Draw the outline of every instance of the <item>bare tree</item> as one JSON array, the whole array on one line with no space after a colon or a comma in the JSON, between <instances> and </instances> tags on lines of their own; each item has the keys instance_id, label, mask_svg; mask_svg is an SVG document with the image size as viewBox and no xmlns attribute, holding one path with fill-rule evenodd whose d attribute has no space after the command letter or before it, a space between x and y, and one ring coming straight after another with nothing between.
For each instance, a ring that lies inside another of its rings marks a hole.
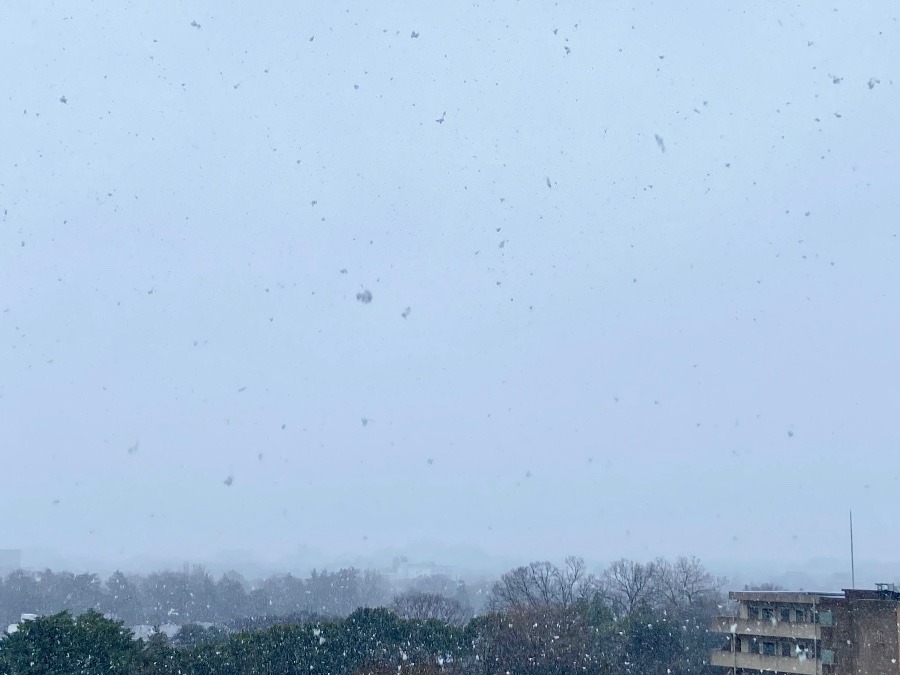
<instances>
[{"instance_id":1,"label":"bare tree","mask_svg":"<svg viewBox=\"0 0 900 675\"><path fill-rule=\"evenodd\" d=\"M657 585L660 604L668 617L679 624L682 649L672 665L672 672L694 672L697 665L696 656L716 646L713 635L708 629L710 620L725 609L721 590L725 583L725 579L713 576L695 557L680 557L672 561L659 558L654 562L657 573Z\"/></svg>"},{"instance_id":2,"label":"bare tree","mask_svg":"<svg viewBox=\"0 0 900 675\"><path fill-rule=\"evenodd\" d=\"M430 593L414 591L410 591L394 597L391 607L398 615L405 619L436 619L455 626L462 626L471 616L471 612L457 600L438 593Z\"/></svg>"},{"instance_id":3,"label":"bare tree","mask_svg":"<svg viewBox=\"0 0 900 675\"><path fill-rule=\"evenodd\" d=\"M588 596L597 586L595 578L588 574L583 560L573 556L567 557L562 568L547 561L538 561L511 570L503 575L492 587L488 606L493 610L520 609L535 609L549 607L567 607Z\"/></svg>"},{"instance_id":4,"label":"bare tree","mask_svg":"<svg viewBox=\"0 0 900 675\"><path fill-rule=\"evenodd\" d=\"M639 606L643 604L655 604L658 577L656 564L652 562L645 564L622 558L612 563L604 572L602 578L605 593L612 605L621 613L630 614Z\"/></svg>"},{"instance_id":5,"label":"bare tree","mask_svg":"<svg viewBox=\"0 0 900 675\"><path fill-rule=\"evenodd\" d=\"M419 577L409 581L407 587L402 590L416 591L426 593L438 593L450 597L459 589L461 582L446 574L432 574Z\"/></svg>"},{"instance_id":6,"label":"bare tree","mask_svg":"<svg viewBox=\"0 0 900 675\"><path fill-rule=\"evenodd\" d=\"M717 599L721 588L726 583L724 579L715 577L706 569L696 557L682 557L677 558L674 562L659 558L653 563L656 569L657 587L659 592L669 606L678 608L691 607L700 602Z\"/></svg>"},{"instance_id":7,"label":"bare tree","mask_svg":"<svg viewBox=\"0 0 900 675\"><path fill-rule=\"evenodd\" d=\"M584 560L575 556L568 556L565 560L563 566L558 571L558 580L560 600L563 606L570 606L579 601L587 599L599 589L599 582L593 574L588 573Z\"/></svg>"},{"instance_id":8,"label":"bare tree","mask_svg":"<svg viewBox=\"0 0 900 675\"><path fill-rule=\"evenodd\" d=\"M558 596L558 587L556 581L558 577L558 569L550 562L545 561L541 562L533 562L528 567L532 591L536 593L540 605L545 606L549 606L560 603L560 599Z\"/></svg>"},{"instance_id":9,"label":"bare tree","mask_svg":"<svg viewBox=\"0 0 900 675\"><path fill-rule=\"evenodd\" d=\"M540 593L538 589L539 584L535 578L534 571L536 563L531 565L518 567L505 573L501 577L491 588L488 606L494 610L502 610L517 607L537 607L541 605Z\"/></svg>"}]
</instances>

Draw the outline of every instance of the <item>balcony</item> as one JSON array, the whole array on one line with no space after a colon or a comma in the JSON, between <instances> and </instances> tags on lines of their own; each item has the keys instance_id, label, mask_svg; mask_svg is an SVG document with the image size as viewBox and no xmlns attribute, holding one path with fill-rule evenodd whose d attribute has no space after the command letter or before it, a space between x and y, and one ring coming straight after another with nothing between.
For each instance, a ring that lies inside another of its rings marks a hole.
<instances>
[{"instance_id":1,"label":"balcony","mask_svg":"<svg viewBox=\"0 0 900 675\"><path fill-rule=\"evenodd\" d=\"M728 668L738 668L762 671L770 671L782 673L796 673L800 675L816 675L820 670L815 659L802 659L789 657L769 656L754 653L713 650L710 657L710 665Z\"/></svg>"},{"instance_id":2,"label":"balcony","mask_svg":"<svg viewBox=\"0 0 900 675\"><path fill-rule=\"evenodd\" d=\"M718 633L757 636L774 637L788 639L811 640L820 639L819 628L816 624L785 622L760 619L745 619L738 617L718 616L713 619L710 626L710 630Z\"/></svg>"}]
</instances>

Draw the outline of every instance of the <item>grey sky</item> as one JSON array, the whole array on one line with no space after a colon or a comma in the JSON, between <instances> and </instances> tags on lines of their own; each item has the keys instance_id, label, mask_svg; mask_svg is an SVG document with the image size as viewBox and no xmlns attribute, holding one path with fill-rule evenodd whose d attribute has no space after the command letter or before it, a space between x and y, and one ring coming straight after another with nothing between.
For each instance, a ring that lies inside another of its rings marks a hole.
<instances>
[{"instance_id":1,"label":"grey sky","mask_svg":"<svg viewBox=\"0 0 900 675\"><path fill-rule=\"evenodd\" d=\"M6 514L0 544L116 560L151 554L209 557L230 549L278 559L306 546L333 554L366 554L423 540L521 559L576 553L596 559L689 554L715 559L841 555L847 506L857 512L858 542L873 559L900 559L895 519L898 484L898 184L900 161L897 9L887 2L617 3L578 2L392 3L8 3L1 9L0 322L0 506Z\"/></svg>"}]
</instances>

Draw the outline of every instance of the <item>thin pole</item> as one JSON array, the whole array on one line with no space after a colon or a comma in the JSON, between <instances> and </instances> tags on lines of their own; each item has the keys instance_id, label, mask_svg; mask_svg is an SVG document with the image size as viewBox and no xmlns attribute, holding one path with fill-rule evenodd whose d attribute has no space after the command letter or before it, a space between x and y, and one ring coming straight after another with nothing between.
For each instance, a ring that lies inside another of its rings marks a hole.
<instances>
[{"instance_id":1,"label":"thin pole","mask_svg":"<svg viewBox=\"0 0 900 675\"><path fill-rule=\"evenodd\" d=\"M855 565L854 550L853 527L852 508L850 511L850 542L851 564L851 588L855 588Z\"/></svg>"},{"instance_id":2,"label":"thin pole","mask_svg":"<svg viewBox=\"0 0 900 675\"><path fill-rule=\"evenodd\" d=\"M816 607L816 596L813 596L813 612L812 612L814 624L813 628L814 632L814 637L813 652L815 671L816 675L819 675L819 663L821 658L820 651L821 630L818 621Z\"/></svg>"}]
</instances>

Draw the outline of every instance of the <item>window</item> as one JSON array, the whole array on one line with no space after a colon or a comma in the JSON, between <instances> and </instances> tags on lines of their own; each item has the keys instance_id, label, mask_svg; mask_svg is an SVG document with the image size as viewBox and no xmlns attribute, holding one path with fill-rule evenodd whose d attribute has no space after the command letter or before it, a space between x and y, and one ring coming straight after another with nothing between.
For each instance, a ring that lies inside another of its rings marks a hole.
<instances>
[{"instance_id":1,"label":"window","mask_svg":"<svg viewBox=\"0 0 900 675\"><path fill-rule=\"evenodd\" d=\"M784 622L790 622L790 608L781 608L780 613L780 620Z\"/></svg>"},{"instance_id":2,"label":"window","mask_svg":"<svg viewBox=\"0 0 900 675\"><path fill-rule=\"evenodd\" d=\"M763 643L763 654L767 656L776 656L776 643L774 642L767 641Z\"/></svg>"},{"instance_id":3,"label":"window","mask_svg":"<svg viewBox=\"0 0 900 675\"><path fill-rule=\"evenodd\" d=\"M790 657L792 653L792 646L790 642L783 641L785 642L781 642L781 657Z\"/></svg>"},{"instance_id":4,"label":"window","mask_svg":"<svg viewBox=\"0 0 900 675\"><path fill-rule=\"evenodd\" d=\"M795 621L798 623L805 623L806 619L805 614L805 610L801 609L797 609L795 612Z\"/></svg>"},{"instance_id":5,"label":"window","mask_svg":"<svg viewBox=\"0 0 900 675\"><path fill-rule=\"evenodd\" d=\"M763 608L762 613L762 618L765 620L770 620L774 617L774 612L773 608L766 607L768 608Z\"/></svg>"},{"instance_id":6,"label":"window","mask_svg":"<svg viewBox=\"0 0 900 675\"><path fill-rule=\"evenodd\" d=\"M750 642L750 652L756 654L760 654L760 644L757 638L752 638Z\"/></svg>"},{"instance_id":7,"label":"window","mask_svg":"<svg viewBox=\"0 0 900 675\"><path fill-rule=\"evenodd\" d=\"M748 617L751 619L759 619L759 608L755 605L748 605Z\"/></svg>"}]
</instances>

